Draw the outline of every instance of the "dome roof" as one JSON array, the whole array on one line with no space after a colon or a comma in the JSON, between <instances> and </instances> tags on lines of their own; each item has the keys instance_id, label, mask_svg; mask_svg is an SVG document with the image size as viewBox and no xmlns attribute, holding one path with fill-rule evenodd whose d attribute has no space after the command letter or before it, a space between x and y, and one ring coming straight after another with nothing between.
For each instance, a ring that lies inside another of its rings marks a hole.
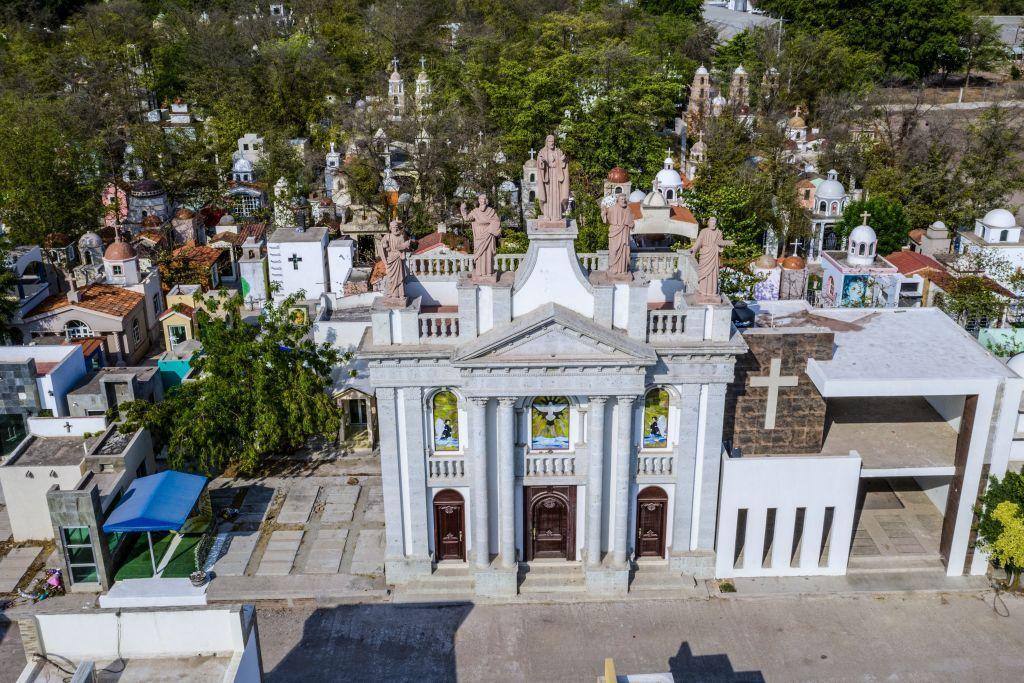
<instances>
[{"instance_id":1,"label":"dome roof","mask_svg":"<svg viewBox=\"0 0 1024 683\"><path fill-rule=\"evenodd\" d=\"M862 225L855 227L851 232L847 240L852 243L862 243L869 244L873 242L877 242L877 237L875 232L869 225L863 224Z\"/></svg>"},{"instance_id":2,"label":"dome roof","mask_svg":"<svg viewBox=\"0 0 1024 683\"><path fill-rule=\"evenodd\" d=\"M646 195L642 203L644 207L658 208L663 207L668 208L668 203L664 196L659 192L654 192L652 191Z\"/></svg>"},{"instance_id":3,"label":"dome roof","mask_svg":"<svg viewBox=\"0 0 1024 683\"><path fill-rule=\"evenodd\" d=\"M142 221L141 226L148 228L158 228L162 226L163 222L159 216L155 214L148 214Z\"/></svg>"},{"instance_id":4,"label":"dome roof","mask_svg":"<svg viewBox=\"0 0 1024 683\"><path fill-rule=\"evenodd\" d=\"M609 172L607 176L607 181L614 183L622 183L629 182L630 177L627 171L619 166L614 166Z\"/></svg>"},{"instance_id":5,"label":"dome roof","mask_svg":"<svg viewBox=\"0 0 1024 683\"><path fill-rule=\"evenodd\" d=\"M764 269L774 269L778 264L776 259L766 254L763 254L756 259L752 264L755 268Z\"/></svg>"},{"instance_id":6,"label":"dome roof","mask_svg":"<svg viewBox=\"0 0 1024 683\"><path fill-rule=\"evenodd\" d=\"M783 259L781 265L783 269L790 270L801 270L805 268L805 262L803 258L793 255Z\"/></svg>"},{"instance_id":7,"label":"dome roof","mask_svg":"<svg viewBox=\"0 0 1024 683\"><path fill-rule=\"evenodd\" d=\"M163 193L162 185L157 181L149 179L136 182L131 187L131 194L138 197L156 196Z\"/></svg>"},{"instance_id":8,"label":"dome roof","mask_svg":"<svg viewBox=\"0 0 1024 683\"><path fill-rule=\"evenodd\" d=\"M815 191L815 200L840 200L845 198L846 192L842 184L837 180L829 178L823 181L819 184Z\"/></svg>"},{"instance_id":9,"label":"dome roof","mask_svg":"<svg viewBox=\"0 0 1024 683\"><path fill-rule=\"evenodd\" d=\"M103 244L101 239L97 233L89 231L83 234L78 241L78 246L81 248L87 248L91 249L96 248L102 248Z\"/></svg>"},{"instance_id":10,"label":"dome roof","mask_svg":"<svg viewBox=\"0 0 1024 683\"><path fill-rule=\"evenodd\" d=\"M660 187L677 187L683 185L682 178L677 170L670 168L664 168L656 174L656 180Z\"/></svg>"},{"instance_id":11,"label":"dome roof","mask_svg":"<svg viewBox=\"0 0 1024 683\"><path fill-rule=\"evenodd\" d=\"M644 201L646 197L646 193L639 189L635 189L629 194L628 199L629 203L635 203Z\"/></svg>"},{"instance_id":12,"label":"dome roof","mask_svg":"<svg viewBox=\"0 0 1024 683\"><path fill-rule=\"evenodd\" d=\"M1009 359L1007 363L1007 367L1018 375L1024 378L1024 353L1020 353Z\"/></svg>"},{"instance_id":13,"label":"dome roof","mask_svg":"<svg viewBox=\"0 0 1024 683\"><path fill-rule=\"evenodd\" d=\"M714 104L723 106L727 104L726 98L720 93L714 97L712 101Z\"/></svg>"},{"instance_id":14,"label":"dome roof","mask_svg":"<svg viewBox=\"0 0 1024 683\"><path fill-rule=\"evenodd\" d=\"M512 181L506 180L500 184L498 189L503 192L514 192L517 190L517 186Z\"/></svg>"},{"instance_id":15,"label":"dome roof","mask_svg":"<svg viewBox=\"0 0 1024 683\"><path fill-rule=\"evenodd\" d=\"M1016 227L1016 221L1012 213L1005 209L1000 208L991 210L983 217L982 222L985 226L993 228L1012 228Z\"/></svg>"},{"instance_id":16,"label":"dome roof","mask_svg":"<svg viewBox=\"0 0 1024 683\"><path fill-rule=\"evenodd\" d=\"M178 209L174 215L175 218L180 219L192 219L195 215L194 211L186 207L183 207Z\"/></svg>"},{"instance_id":17,"label":"dome roof","mask_svg":"<svg viewBox=\"0 0 1024 683\"><path fill-rule=\"evenodd\" d=\"M745 74L746 72L742 65L740 63L734 71L735 74Z\"/></svg>"},{"instance_id":18,"label":"dome roof","mask_svg":"<svg viewBox=\"0 0 1024 683\"><path fill-rule=\"evenodd\" d=\"M233 173L251 173L253 170L253 163L243 157L239 157L233 164L232 169Z\"/></svg>"},{"instance_id":19,"label":"dome roof","mask_svg":"<svg viewBox=\"0 0 1024 683\"><path fill-rule=\"evenodd\" d=\"M219 219L217 225L220 226L228 226L235 225L236 222L232 215L228 213L226 213Z\"/></svg>"},{"instance_id":20,"label":"dome roof","mask_svg":"<svg viewBox=\"0 0 1024 683\"><path fill-rule=\"evenodd\" d=\"M707 75L708 71L705 66L701 64L694 74L699 75Z\"/></svg>"},{"instance_id":21,"label":"dome roof","mask_svg":"<svg viewBox=\"0 0 1024 683\"><path fill-rule=\"evenodd\" d=\"M134 249L129 243L118 240L108 246L103 256L104 260L117 261L124 261L136 258L136 253Z\"/></svg>"}]
</instances>

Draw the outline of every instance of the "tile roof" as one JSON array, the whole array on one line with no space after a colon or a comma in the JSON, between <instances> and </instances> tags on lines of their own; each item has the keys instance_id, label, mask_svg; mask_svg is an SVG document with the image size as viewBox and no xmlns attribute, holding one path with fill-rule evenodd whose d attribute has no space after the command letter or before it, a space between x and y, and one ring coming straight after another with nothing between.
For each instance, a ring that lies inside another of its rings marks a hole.
<instances>
[{"instance_id":1,"label":"tile roof","mask_svg":"<svg viewBox=\"0 0 1024 683\"><path fill-rule=\"evenodd\" d=\"M417 248L414 253L421 254L434 248L444 246L454 251L462 253L467 253L468 246L463 239L450 233L440 233L435 231L419 239L417 243Z\"/></svg>"},{"instance_id":2,"label":"tile roof","mask_svg":"<svg viewBox=\"0 0 1024 683\"><path fill-rule=\"evenodd\" d=\"M885 257L890 263L898 269L901 274L906 275L912 275L926 269L946 270L940 263L930 256L921 253L908 250L902 250L893 253Z\"/></svg>"},{"instance_id":3,"label":"tile roof","mask_svg":"<svg viewBox=\"0 0 1024 683\"><path fill-rule=\"evenodd\" d=\"M159 316L158 320L162 321L167 318L175 314L179 314L190 319L194 319L194 308L184 304L179 304L168 309Z\"/></svg>"},{"instance_id":4,"label":"tile roof","mask_svg":"<svg viewBox=\"0 0 1024 683\"><path fill-rule=\"evenodd\" d=\"M926 269L920 272L925 277L947 292L954 281L959 279L945 270L931 269ZM1019 298L1013 292L1004 287L994 280L986 276L980 276L985 287L996 294L1008 298Z\"/></svg>"},{"instance_id":5,"label":"tile roof","mask_svg":"<svg viewBox=\"0 0 1024 683\"><path fill-rule=\"evenodd\" d=\"M66 345L78 345L82 347L83 354L87 358L93 354L97 349L102 347L103 343L103 339L100 337L92 337L88 338L80 338L69 340L62 342Z\"/></svg>"},{"instance_id":6,"label":"tile roof","mask_svg":"<svg viewBox=\"0 0 1024 683\"><path fill-rule=\"evenodd\" d=\"M197 245L193 243L188 243L172 251L173 258L197 262L208 267L212 267L224 253L224 250L202 245Z\"/></svg>"},{"instance_id":7,"label":"tile roof","mask_svg":"<svg viewBox=\"0 0 1024 683\"><path fill-rule=\"evenodd\" d=\"M76 303L69 303L66 293L52 295L44 300L27 314L26 318L37 316L71 307L80 308L117 317L124 317L141 304L144 298L142 294L123 288L111 285L96 283L83 288L79 290L80 301Z\"/></svg>"},{"instance_id":8,"label":"tile roof","mask_svg":"<svg viewBox=\"0 0 1024 683\"><path fill-rule=\"evenodd\" d=\"M908 234L911 240L912 240L916 243L920 244L922 237L926 234L926 230L921 228L910 230Z\"/></svg>"},{"instance_id":9,"label":"tile roof","mask_svg":"<svg viewBox=\"0 0 1024 683\"><path fill-rule=\"evenodd\" d=\"M697 224L697 221L688 207L682 206L672 206L670 218L671 220L682 221Z\"/></svg>"}]
</instances>

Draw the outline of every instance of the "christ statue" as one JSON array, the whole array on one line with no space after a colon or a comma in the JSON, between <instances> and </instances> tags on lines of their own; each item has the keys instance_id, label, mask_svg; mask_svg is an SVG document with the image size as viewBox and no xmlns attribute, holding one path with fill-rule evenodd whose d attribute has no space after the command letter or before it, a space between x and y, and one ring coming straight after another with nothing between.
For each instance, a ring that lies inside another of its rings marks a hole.
<instances>
[{"instance_id":1,"label":"christ statue","mask_svg":"<svg viewBox=\"0 0 1024 683\"><path fill-rule=\"evenodd\" d=\"M481 193L478 197L478 206L468 213L465 202L461 204L460 210L463 219L471 223L472 227L474 260L474 267L472 279L479 282L493 282L495 278L494 260L497 248L497 241L501 233L500 219L495 209L488 204L488 197Z\"/></svg>"},{"instance_id":2,"label":"christ statue","mask_svg":"<svg viewBox=\"0 0 1024 683\"><path fill-rule=\"evenodd\" d=\"M555 145L555 135L548 135L544 147L537 156L537 166L539 174L537 189L537 197L540 203L544 221L557 222L563 221L563 212L569 198L569 178L567 168L567 159L564 152Z\"/></svg>"},{"instance_id":3,"label":"christ statue","mask_svg":"<svg viewBox=\"0 0 1024 683\"><path fill-rule=\"evenodd\" d=\"M733 244L731 240L725 240L722 233L717 227L717 219L713 217L709 219L707 227L699 233L691 251L698 259L698 289L699 299L705 302L718 302L719 273L722 249Z\"/></svg>"},{"instance_id":4,"label":"christ statue","mask_svg":"<svg viewBox=\"0 0 1024 683\"><path fill-rule=\"evenodd\" d=\"M612 279L619 280L630 280L630 235L635 223L635 219L624 194L619 194L613 206L602 206L602 220L609 225L609 237L608 244L609 252L607 272Z\"/></svg>"},{"instance_id":5,"label":"christ statue","mask_svg":"<svg viewBox=\"0 0 1024 683\"><path fill-rule=\"evenodd\" d=\"M385 294L385 301L392 304L400 304L404 306L407 302L404 282L406 274L405 261L405 254L413 245L415 241L406 237L400 221L396 219L390 222L389 232L382 240L382 246L386 271Z\"/></svg>"}]
</instances>

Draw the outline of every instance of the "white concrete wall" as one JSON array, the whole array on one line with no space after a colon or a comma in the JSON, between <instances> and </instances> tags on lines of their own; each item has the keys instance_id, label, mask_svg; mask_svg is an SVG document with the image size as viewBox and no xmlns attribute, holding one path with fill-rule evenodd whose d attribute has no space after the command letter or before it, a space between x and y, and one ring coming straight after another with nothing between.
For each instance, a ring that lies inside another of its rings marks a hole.
<instances>
[{"instance_id":1,"label":"white concrete wall","mask_svg":"<svg viewBox=\"0 0 1024 683\"><path fill-rule=\"evenodd\" d=\"M845 575L853 529L861 461L860 457L852 453L847 456L723 458L717 541L716 576L720 578L761 576ZM747 510L742 566L734 567L738 514L741 509ZM828 507L834 508L826 566L820 566L825 513ZM775 508L775 524L770 556L763 567L762 556L765 546L767 512L769 508ZM802 535L797 558L791 558L798 507L805 509Z\"/></svg>"},{"instance_id":2,"label":"white concrete wall","mask_svg":"<svg viewBox=\"0 0 1024 683\"><path fill-rule=\"evenodd\" d=\"M21 467L16 464L0 466L0 483L7 509L14 541L18 542L30 540L48 540L54 537L45 494L53 485L57 485L63 490L71 490L82 477L82 470L78 465L70 466L56 466L42 465L27 467Z\"/></svg>"},{"instance_id":3,"label":"white concrete wall","mask_svg":"<svg viewBox=\"0 0 1024 683\"><path fill-rule=\"evenodd\" d=\"M458 306L458 299L457 282L453 280L420 280L410 276L406 281L406 294L411 299L418 297L422 298L421 304L429 306Z\"/></svg>"},{"instance_id":4,"label":"white concrete wall","mask_svg":"<svg viewBox=\"0 0 1024 683\"><path fill-rule=\"evenodd\" d=\"M959 432L960 422L963 412L965 400L965 396L949 395L942 396L924 396L925 400L933 407L952 429Z\"/></svg>"},{"instance_id":5,"label":"white concrete wall","mask_svg":"<svg viewBox=\"0 0 1024 683\"><path fill-rule=\"evenodd\" d=\"M351 322L333 321L328 320L314 323L313 328L313 338L315 343L329 343L336 349L343 352L354 350L362 338L366 330L370 325L370 321L355 321Z\"/></svg>"},{"instance_id":6,"label":"white concrete wall","mask_svg":"<svg viewBox=\"0 0 1024 683\"><path fill-rule=\"evenodd\" d=\"M945 515L948 494L951 477L933 476L913 477L918 485L937 509L941 515Z\"/></svg>"},{"instance_id":7,"label":"white concrete wall","mask_svg":"<svg viewBox=\"0 0 1024 683\"><path fill-rule=\"evenodd\" d=\"M547 247L543 246L538 249L536 262L526 282L513 294L512 307L513 319L520 317L549 302L557 303L578 313L587 318L592 318L594 314L594 296L582 282L571 274L579 271L579 265L570 259L575 259L575 253L562 247Z\"/></svg>"},{"instance_id":8,"label":"white concrete wall","mask_svg":"<svg viewBox=\"0 0 1024 683\"><path fill-rule=\"evenodd\" d=\"M40 395L46 406L52 411L54 416L67 416L69 412L66 394L77 386L87 373L87 368L81 346L73 345L69 347L58 347L72 349L71 353L67 354L60 363L47 374L39 379L38 384Z\"/></svg>"},{"instance_id":9,"label":"white concrete wall","mask_svg":"<svg viewBox=\"0 0 1024 683\"><path fill-rule=\"evenodd\" d=\"M35 436L46 437L58 437L81 436L87 433L93 433L105 431L107 425L106 416L91 416L89 417L69 417L55 418L34 417L27 420L28 433ZM70 425L70 430L66 425Z\"/></svg>"}]
</instances>

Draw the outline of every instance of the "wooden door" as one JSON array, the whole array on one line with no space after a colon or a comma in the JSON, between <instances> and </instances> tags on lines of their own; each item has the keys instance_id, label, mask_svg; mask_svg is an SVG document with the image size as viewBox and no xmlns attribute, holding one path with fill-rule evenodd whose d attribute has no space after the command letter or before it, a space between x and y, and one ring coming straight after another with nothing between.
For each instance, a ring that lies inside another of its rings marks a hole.
<instances>
[{"instance_id":1,"label":"wooden door","mask_svg":"<svg viewBox=\"0 0 1024 683\"><path fill-rule=\"evenodd\" d=\"M966 397L958 435L954 462L955 472L950 484L944 516L940 541L940 555L944 565L948 565L949 558L958 510L962 494L964 476L973 430L977 401L977 395L971 395Z\"/></svg>"},{"instance_id":2,"label":"wooden door","mask_svg":"<svg viewBox=\"0 0 1024 683\"><path fill-rule=\"evenodd\" d=\"M437 561L466 559L464 531L465 518L464 513L464 501L460 493L453 490L445 490L438 493L434 499L435 556Z\"/></svg>"},{"instance_id":3,"label":"wooden door","mask_svg":"<svg viewBox=\"0 0 1024 683\"><path fill-rule=\"evenodd\" d=\"M575 487L557 486L527 488L527 511L526 538L527 559L562 559L571 560L575 558Z\"/></svg>"},{"instance_id":4,"label":"wooden door","mask_svg":"<svg viewBox=\"0 0 1024 683\"><path fill-rule=\"evenodd\" d=\"M638 494L637 503L636 553L638 557L664 557L665 551L666 520L668 496L660 487L652 486L644 489Z\"/></svg>"}]
</instances>

